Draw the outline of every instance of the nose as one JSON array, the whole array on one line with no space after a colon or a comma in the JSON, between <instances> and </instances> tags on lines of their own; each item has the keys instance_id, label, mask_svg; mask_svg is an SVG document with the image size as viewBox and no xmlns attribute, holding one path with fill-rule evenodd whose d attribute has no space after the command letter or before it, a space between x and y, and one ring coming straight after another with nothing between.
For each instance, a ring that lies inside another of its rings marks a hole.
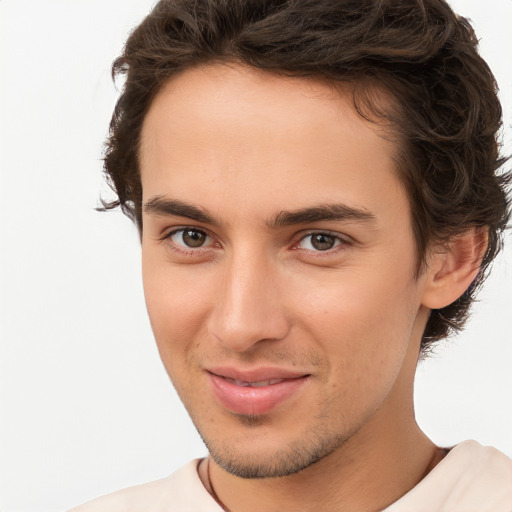
<instances>
[{"instance_id":1,"label":"nose","mask_svg":"<svg viewBox=\"0 0 512 512\"><path fill-rule=\"evenodd\" d=\"M246 352L263 340L270 341L276 341L285 338L290 328L284 304L280 292L277 264L269 260L263 255L253 254L253 250L234 254L224 262L223 272L219 272L218 294L212 308L208 326L209 332L223 344L230 349L237 352Z\"/></svg>"}]
</instances>

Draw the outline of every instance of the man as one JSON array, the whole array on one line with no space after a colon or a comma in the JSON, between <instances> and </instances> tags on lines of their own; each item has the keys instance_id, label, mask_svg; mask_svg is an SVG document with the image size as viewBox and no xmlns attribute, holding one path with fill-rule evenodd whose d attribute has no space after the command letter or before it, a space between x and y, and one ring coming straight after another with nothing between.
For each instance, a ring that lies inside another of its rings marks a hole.
<instances>
[{"instance_id":1,"label":"man","mask_svg":"<svg viewBox=\"0 0 512 512\"><path fill-rule=\"evenodd\" d=\"M460 329L487 268L497 253L509 213L496 135L502 120L493 76L476 51L476 38L467 20L457 17L443 0L271 1L257 0L162 0L130 37L113 71L127 75L125 88L114 113L104 166L119 199L105 208L120 206L137 224L141 236L144 286L148 311L160 354L170 377L208 449L208 458L194 461L166 479L115 493L74 510L220 511L345 510L356 511L512 511L512 461L498 451L468 440L451 449L436 447L419 428L414 419L413 384L418 357L453 330Z\"/></svg>"}]
</instances>

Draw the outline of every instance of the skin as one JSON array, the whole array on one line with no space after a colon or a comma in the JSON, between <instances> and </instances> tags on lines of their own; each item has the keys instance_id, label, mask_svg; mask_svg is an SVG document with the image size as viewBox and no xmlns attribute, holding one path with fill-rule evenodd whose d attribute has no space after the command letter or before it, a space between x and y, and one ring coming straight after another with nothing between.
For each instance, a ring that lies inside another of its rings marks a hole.
<instances>
[{"instance_id":1,"label":"skin","mask_svg":"<svg viewBox=\"0 0 512 512\"><path fill-rule=\"evenodd\" d=\"M238 65L213 65L194 68L169 81L156 97L144 121L140 156L144 204L142 242L143 280L149 316L164 366L211 454L198 468L205 486L228 511L336 510L367 511L383 509L411 489L443 456L419 428L414 420L413 385L421 338L431 308L444 306L459 296L475 274L463 267L468 258L457 258L457 243L448 251L431 253L427 270L416 277L417 260L407 196L397 177L394 161L396 146L374 125L357 116L345 94L315 80L285 78ZM207 368L224 365L245 369L270 365L310 375L299 391L267 413L256 415L233 414L212 395ZM336 204L365 215L284 223L276 222L285 212ZM312 233L325 234L323 240L334 247L321 251L313 244ZM466 254L474 254L474 235L459 240ZM201 219L181 205L192 205L208 215ZM183 227L192 231L192 238L183 237ZM200 242L196 248L186 246L194 238ZM241 478L245 476L280 476L273 478Z\"/></svg>"}]
</instances>

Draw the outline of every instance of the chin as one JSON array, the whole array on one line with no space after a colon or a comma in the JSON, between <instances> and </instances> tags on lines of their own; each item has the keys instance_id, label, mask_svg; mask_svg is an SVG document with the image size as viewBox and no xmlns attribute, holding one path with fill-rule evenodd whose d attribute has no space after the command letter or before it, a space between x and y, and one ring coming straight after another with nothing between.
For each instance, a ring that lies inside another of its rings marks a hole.
<instances>
[{"instance_id":1,"label":"chin","mask_svg":"<svg viewBox=\"0 0 512 512\"><path fill-rule=\"evenodd\" d=\"M312 429L297 439L293 440L286 437L280 442L276 440L272 441L266 436L255 436L248 432L246 442L234 442L233 437L226 439L220 439L207 436L198 430L214 462L230 474L245 479L257 479L283 477L295 474L311 466L337 450L343 443L345 439L327 432L323 429ZM242 421L244 425L255 427L262 424L263 420L259 417L246 416Z\"/></svg>"}]
</instances>

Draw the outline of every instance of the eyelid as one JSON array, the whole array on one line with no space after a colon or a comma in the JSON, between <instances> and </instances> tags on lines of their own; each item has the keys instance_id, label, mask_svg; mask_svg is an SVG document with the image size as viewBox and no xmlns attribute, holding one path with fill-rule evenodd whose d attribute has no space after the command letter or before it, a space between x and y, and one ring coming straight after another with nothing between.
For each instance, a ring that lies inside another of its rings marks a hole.
<instances>
[{"instance_id":1,"label":"eyelid","mask_svg":"<svg viewBox=\"0 0 512 512\"><path fill-rule=\"evenodd\" d=\"M204 252L211 249L219 248L222 246L217 237L210 233L208 229L199 226L183 225L177 225L165 229L162 235L158 237L159 241L167 243L172 250L184 254L196 254ZM302 231L295 235L291 249L317 256L328 256L343 250L355 243L355 240L348 235L326 229L312 229ZM187 230L197 231L205 234L211 241L209 244L195 248L179 245L171 240L174 235ZM324 250L305 249L298 246L303 240L316 234L322 234L333 237L339 242L331 248Z\"/></svg>"},{"instance_id":2,"label":"eyelid","mask_svg":"<svg viewBox=\"0 0 512 512\"><path fill-rule=\"evenodd\" d=\"M180 225L166 229L159 238L160 241L165 243L173 250L182 254L198 254L217 247L220 247L220 244L214 236L206 229L198 226ZM188 230L202 233L211 240L211 242L195 248L184 245L179 245L172 241L172 237L178 233L183 232Z\"/></svg>"},{"instance_id":3,"label":"eyelid","mask_svg":"<svg viewBox=\"0 0 512 512\"><path fill-rule=\"evenodd\" d=\"M169 238L173 235L179 232L188 230L201 232L210 237L214 238L209 232L208 230L202 227L195 226L189 225L177 225L169 227L164 229L159 237L160 240L164 240Z\"/></svg>"},{"instance_id":4,"label":"eyelid","mask_svg":"<svg viewBox=\"0 0 512 512\"><path fill-rule=\"evenodd\" d=\"M346 235L328 230L317 229L313 229L299 234L293 244L293 249L310 253L316 255L314 256L330 255L344 249L348 246L352 245L356 242L352 238ZM339 242L331 248L324 250L304 249L297 247L301 242L307 238L319 234L326 235L335 238Z\"/></svg>"}]
</instances>

